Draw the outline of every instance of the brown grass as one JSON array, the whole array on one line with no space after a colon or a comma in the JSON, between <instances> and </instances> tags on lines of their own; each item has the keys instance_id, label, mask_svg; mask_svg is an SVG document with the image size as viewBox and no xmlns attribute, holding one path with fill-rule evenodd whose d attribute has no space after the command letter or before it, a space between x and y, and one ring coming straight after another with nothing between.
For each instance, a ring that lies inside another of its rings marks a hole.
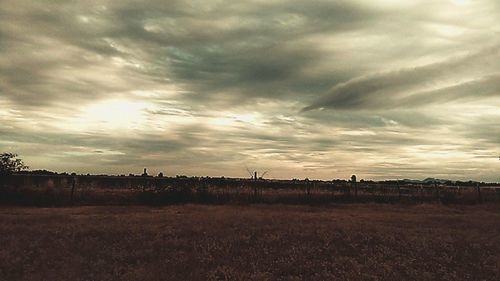
<instances>
[{"instance_id":1,"label":"brown grass","mask_svg":"<svg viewBox=\"0 0 500 281\"><path fill-rule=\"evenodd\" d=\"M0 208L0 280L500 280L500 210L498 206L486 205L454 207L427 204L411 206L360 204L321 207L270 205L238 206L219 206L189 205L158 208L142 207L13 208Z\"/></svg>"}]
</instances>

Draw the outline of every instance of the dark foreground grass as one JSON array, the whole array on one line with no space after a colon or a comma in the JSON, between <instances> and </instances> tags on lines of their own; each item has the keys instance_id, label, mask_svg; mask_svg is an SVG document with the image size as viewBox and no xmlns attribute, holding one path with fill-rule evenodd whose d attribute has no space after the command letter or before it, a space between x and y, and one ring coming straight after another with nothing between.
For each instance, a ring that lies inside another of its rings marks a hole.
<instances>
[{"instance_id":1,"label":"dark foreground grass","mask_svg":"<svg viewBox=\"0 0 500 281\"><path fill-rule=\"evenodd\" d=\"M498 206L484 205L455 207L425 204L409 206L365 204L319 207L271 205L237 206L219 206L189 205L158 208L142 207L11 208L0 208L0 280L500 280L500 210Z\"/></svg>"}]
</instances>

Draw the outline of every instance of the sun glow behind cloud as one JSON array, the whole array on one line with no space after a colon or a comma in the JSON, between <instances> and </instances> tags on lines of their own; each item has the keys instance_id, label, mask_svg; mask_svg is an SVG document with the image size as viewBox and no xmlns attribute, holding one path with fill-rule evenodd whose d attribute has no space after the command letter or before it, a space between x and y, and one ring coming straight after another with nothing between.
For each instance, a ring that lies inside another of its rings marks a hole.
<instances>
[{"instance_id":1,"label":"sun glow behind cloud","mask_svg":"<svg viewBox=\"0 0 500 281\"><path fill-rule=\"evenodd\" d=\"M112 100L107 100L83 106L75 116L68 119L62 124L58 124L63 128L70 131L96 131L111 132L119 130L123 132L132 131L135 129L142 128L147 124L147 110L151 110L155 106L145 102L116 99Z\"/></svg>"}]
</instances>

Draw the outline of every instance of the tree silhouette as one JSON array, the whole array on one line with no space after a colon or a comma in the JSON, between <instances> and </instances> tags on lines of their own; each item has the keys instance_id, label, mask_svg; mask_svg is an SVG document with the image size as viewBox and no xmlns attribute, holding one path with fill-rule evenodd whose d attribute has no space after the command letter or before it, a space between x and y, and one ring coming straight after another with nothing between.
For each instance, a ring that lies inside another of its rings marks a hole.
<instances>
[{"instance_id":1,"label":"tree silhouette","mask_svg":"<svg viewBox=\"0 0 500 281\"><path fill-rule=\"evenodd\" d=\"M0 176L5 176L10 175L13 173L18 172L24 170L28 168L21 159L19 159L17 154L7 152L3 152L5 153L0 154Z\"/></svg>"}]
</instances>

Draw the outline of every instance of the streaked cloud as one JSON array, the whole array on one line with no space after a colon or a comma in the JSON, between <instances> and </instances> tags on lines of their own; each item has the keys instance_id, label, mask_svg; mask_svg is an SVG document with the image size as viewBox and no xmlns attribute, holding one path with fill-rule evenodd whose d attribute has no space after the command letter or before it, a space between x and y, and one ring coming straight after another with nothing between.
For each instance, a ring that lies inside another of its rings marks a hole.
<instances>
[{"instance_id":1,"label":"streaked cloud","mask_svg":"<svg viewBox=\"0 0 500 281\"><path fill-rule=\"evenodd\" d=\"M143 167L170 174L246 176L246 168L269 170L272 177L346 178L355 173L361 178L434 177L498 181L498 125L500 121L500 68L496 62L500 59L500 5L494 0L397 1L393 0L285 1L94 1L20 1L3 1L0 5L0 150L19 152L31 167L97 173L118 173L141 172Z\"/></svg>"}]
</instances>

